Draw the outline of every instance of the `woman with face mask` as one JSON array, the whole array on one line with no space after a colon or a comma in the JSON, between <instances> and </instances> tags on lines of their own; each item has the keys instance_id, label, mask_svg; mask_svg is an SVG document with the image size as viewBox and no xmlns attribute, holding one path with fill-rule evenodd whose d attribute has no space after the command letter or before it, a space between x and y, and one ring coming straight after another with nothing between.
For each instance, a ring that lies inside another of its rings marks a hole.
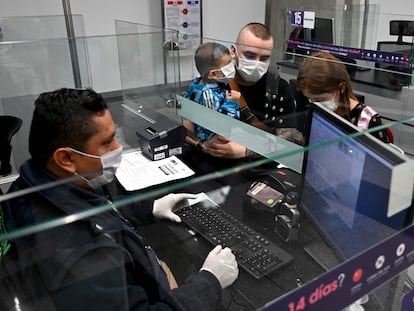
<instances>
[{"instance_id":1,"label":"woman with face mask","mask_svg":"<svg viewBox=\"0 0 414 311\"><path fill-rule=\"evenodd\" d=\"M297 88L308 98L310 102L318 102L327 109L335 112L351 122L359 128L363 130L381 125L382 123L380 116L370 107L359 101L353 92L349 74L343 62L334 56L326 52L316 52L310 57L305 59L300 67L297 78ZM383 129L370 133L379 139L387 143L391 143L391 138L387 130Z\"/></svg>"}]
</instances>

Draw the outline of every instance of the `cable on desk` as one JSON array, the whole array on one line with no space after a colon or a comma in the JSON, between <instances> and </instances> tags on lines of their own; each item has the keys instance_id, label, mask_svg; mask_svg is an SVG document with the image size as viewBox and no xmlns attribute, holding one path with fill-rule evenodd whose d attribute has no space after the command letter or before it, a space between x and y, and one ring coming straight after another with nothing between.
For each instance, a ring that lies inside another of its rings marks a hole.
<instances>
[{"instance_id":1,"label":"cable on desk","mask_svg":"<svg viewBox=\"0 0 414 311\"><path fill-rule=\"evenodd\" d=\"M226 310L231 310L230 307L232 303L233 303L239 307L242 307L244 311L245 310L250 310L248 309L252 307L250 306L254 306L254 303L244 295L242 293L238 292L238 294L244 298L250 305L237 301L237 299L234 294L233 290L230 289L230 295L231 297L229 302L226 307ZM238 309L236 310L240 310L242 309Z\"/></svg>"}]
</instances>

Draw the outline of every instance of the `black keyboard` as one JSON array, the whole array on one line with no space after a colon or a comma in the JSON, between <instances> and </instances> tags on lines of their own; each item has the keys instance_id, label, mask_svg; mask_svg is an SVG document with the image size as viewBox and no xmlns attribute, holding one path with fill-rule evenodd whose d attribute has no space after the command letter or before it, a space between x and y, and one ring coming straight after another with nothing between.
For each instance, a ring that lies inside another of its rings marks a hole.
<instances>
[{"instance_id":1,"label":"black keyboard","mask_svg":"<svg viewBox=\"0 0 414 311\"><path fill-rule=\"evenodd\" d=\"M292 260L292 256L260 234L244 224L223 210L221 207L209 205L205 206L202 201L194 205L181 208L174 212L181 217L182 221L190 227L194 231L198 233L214 245L220 245L231 248L237 259L238 265L244 269L256 278L260 278L277 269Z\"/></svg>"}]
</instances>

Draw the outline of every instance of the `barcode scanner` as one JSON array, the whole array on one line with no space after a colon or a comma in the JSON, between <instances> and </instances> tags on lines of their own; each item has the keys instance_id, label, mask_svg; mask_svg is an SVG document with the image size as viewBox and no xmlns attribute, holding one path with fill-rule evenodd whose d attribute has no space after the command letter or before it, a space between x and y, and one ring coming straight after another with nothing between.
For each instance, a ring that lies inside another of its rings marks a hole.
<instances>
[{"instance_id":1,"label":"barcode scanner","mask_svg":"<svg viewBox=\"0 0 414 311\"><path fill-rule=\"evenodd\" d=\"M297 205L299 201L298 193L294 191L289 191L291 192L286 193L284 198L284 202L287 206L289 208L297 208Z\"/></svg>"},{"instance_id":2,"label":"barcode scanner","mask_svg":"<svg viewBox=\"0 0 414 311\"><path fill-rule=\"evenodd\" d=\"M299 222L300 214L299 210L297 209L297 205L299 200L298 193L293 191L287 192L280 207L280 211L275 217L276 226L275 227L275 232L283 241L288 242L293 241L297 241L298 239Z\"/></svg>"}]
</instances>

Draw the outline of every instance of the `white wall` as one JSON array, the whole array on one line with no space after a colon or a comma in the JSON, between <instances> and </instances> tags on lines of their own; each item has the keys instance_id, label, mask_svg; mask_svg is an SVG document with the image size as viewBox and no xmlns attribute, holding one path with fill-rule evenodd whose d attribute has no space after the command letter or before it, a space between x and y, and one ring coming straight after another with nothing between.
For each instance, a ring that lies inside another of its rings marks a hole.
<instances>
[{"instance_id":1,"label":"white wall","mask_svg":"<svg viewBox=\"0 0 414 311\"><path fill-rule=\"evenodd\" d=\"M378 22L377 41L392 41L398 39L394 36L389 36L389 20L414 20L414 2L409 0L370 0L369 3L374 5L375 4L379 5L379 17ZM410 37L404 37L404 40L410 41L413 39Z\"/></svg>"},{"instance_id":2,"label":"white wall","mask_svg":"<svg viewBox=\"0 0 414 311\"><path fill-rule=\"evenodd\" d=\"M61 1L51 0L32 1L22 0L0 0L0 17L23 16L29 16L52 15L59 15L63 14L63 7Z\"/></svg>"},{"instance_id":3,"label":"white wall","mask_svg":"<svg viewBox=\"0 0 414 311\"><path fill-rule=\"evenodd\" d=\"M155 26L161 26L161 1L153 0L119 0L115 1L111 0L70 0L72 14L80 14L84 16L86 33L88 36L105 35L111 35L115 34L114 19L129 20L135 22L146 23ZM0 0L0 17L23 16L63 15L63 8L62 1L58 0L40 0L36 1L18 0Z\"/></svg>"},{"instance_id":4,"label":"white wall","mask_svg":"<svg viewBox=\"0 0 414 311\"><path fill-rule=\"evenodd\" d=\"M92 36L115 35L114 20L122 20L162 27L162 0L70 0L72 14L79 14L83 16L86 36ZM203 30L203 36L223 40L234 41L241 26L251 21L264 22L266 0L225 0L204 0L202 4ZM119 71L118 52L114 38L93 39L94 44L88 49L93 88L100 92L119 90L121 86ZM1 17L20 16L63 15L63 10L62 2L57 0L40 0L36 1L18 0L0 0L0 11Z\"/></svg>"},{"instance_id":5,"label":"white wall","mask_svg":"<svg viewBox=\"0 0 414 311\"><path fill-rule=\"evenodd\" d=\"M86 36L107 35L115 34L114 20L117 19L141 23L161 27L162 23L161 0L119 0L115 1L111 0L70 0L72 14L80 14L84 16L85 24ZM203 13L203 36L225 40L233 41L241 26L248 22L253 21L264 22L266 0L204 0L202 3ZM1 0L0 5L0 17L21 16L54 15L63 15L63 10L62 2L57 0L40 0L36 1L18 0Z\"/></svg>"},{"instance_id":6,"label":"white wall","mask_svg":"<svg viewBox=\"0 0 414 311\"><path fill-rule=\"evenodd\" d=\"M162 23L161 0L70 0L72 13L83 15L86 35L89 36L115 35L114 20L118 19L161 27ZM234 41L241 26L251 21L264 22L266 5L266 0L203 0L202 4L203 30L203 37L228 41ZM119 74L118 57L115 41L108 38L101 40L99 50L92 48L88 50L92 77L92 86L98 91L109 91L121 89ZM389 19L413 19L414 13L414 2L406 0L370 0L369 3L379 5L379 13L378 20L374 23L379 26L373 41L397 39L389 35ZM63 11L62 1L56 0L40 0L36 1L18 0L0 0L0 13L2 17L17 16L62 15ZM412 38L403 38L407 41Z\"/></svg>"},{"instance_id":7,"label":"white wall","mask_svg":"<svg viewBox=\"0 0 414 311\"><path fill-rule=\"evenodd\" d=\"M380 9L381 13L395 14L408 15L414 15L414 4L412 1L402 0L392 0L394 1L386 0L370 0L368 4L380 4Z\"/></svg>"},{"instance_id":8,"label":"white wall","mask_svg":"<svg viewBox=\"0 0 414 311\"><path fill-rule=\"evenodd\" d=\"M233 42L236 38L241 27L247 23L252 21L265 23L265 18L266 0L225 0L204 0L202 4L203 8L203 37L218 39L225 41L229 41Z\"/></svg>"},{"instance_id":9,"label":"white wall","mask_svg":"<svg viewBox=\"0 0 414 311\"><path fill-rule=\"evenodd\" d=\"M71 6L72 14L80 14L84 15L86 35L88 36L105 35L114 35L115 33L114 20L122 20L162 27L161 1L155 0L119 0L115 1L111 0L70 0Z\"/></svg>"},{"instance_id":10,"label":"white wall","mask_svg":"<svg viewBox=\"0 0 414 311\"><path fill-rule=\"evenodd\" d=\"M86 36L115 34L114 21L116 19L162 27L162 0L142 0L138 1L128 0L115 1L109 0L71 0L72 14L81 14L84 15ZM234 41L240 28L248 22L253 21L264 22L266 0L253 1L249 0L203 0L202 5L202 17L203 37L212 38L227 41ZM100 56L104 60L105 67L91 59L90 63L92 70L93 87L99 91L121 90L121 84L119 76L118 52L110 38L100 40L103 47L98 50L106 53ZM187 75L182 75L182 79L187 80L194 76L196 71L191 72L193 57L182 57L180 66ZM115 73L112 75L104 74L109 70L108 66L111 66L110 72ZM105 8L99 10L96 8Z\"/></svg>"}]
</instances>

